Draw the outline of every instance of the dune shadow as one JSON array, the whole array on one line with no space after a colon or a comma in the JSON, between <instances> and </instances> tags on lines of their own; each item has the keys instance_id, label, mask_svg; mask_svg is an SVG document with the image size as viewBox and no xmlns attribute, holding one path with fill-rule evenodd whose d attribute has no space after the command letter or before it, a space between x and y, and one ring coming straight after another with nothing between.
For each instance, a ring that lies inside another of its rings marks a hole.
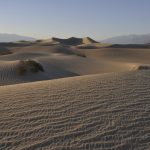
<instances>
[{"instance_id":1,"label":"dune shadow","mask_svg":"<svg viewBox=\"0 0 150 150\"><path fill-rule=\"evenodd\" d=\"M148 44L115 44L108 46L108 48L150 48L150 45Z\"/></svg>"}]
</instances>

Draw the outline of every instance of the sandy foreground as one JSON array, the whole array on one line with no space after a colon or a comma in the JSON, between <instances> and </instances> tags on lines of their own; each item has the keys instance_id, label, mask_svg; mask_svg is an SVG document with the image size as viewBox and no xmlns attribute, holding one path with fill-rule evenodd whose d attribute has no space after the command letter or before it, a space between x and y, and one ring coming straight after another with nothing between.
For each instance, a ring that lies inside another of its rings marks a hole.
<instances>
[{"instance_id":1,"label":"sandy foreground","mask_svg":"<svg viewBox=\"0 0 150 150\"><path fill-rule=\"evenodd\" d=\"M65 47L61 45L53 46L43 42L26 46L6 46L13 53L6 55L0 55L0 149L15 150L43 150L47 149L58 150L91 150L95 149L100 150L150 150L150 72L149 68L150 58L150 49L146 49L120 48L116 49L112 48L82 49L73 46ZM45 71L34 74L30 72L20 77L16 72L16 68L20 64L20 60L25 60L27 59L33 59L38 62L44 67ZM86 56L84 57L74 54L75 51ZM142 66L147 66L146 69Z\"/></svg>"}]
</instances>

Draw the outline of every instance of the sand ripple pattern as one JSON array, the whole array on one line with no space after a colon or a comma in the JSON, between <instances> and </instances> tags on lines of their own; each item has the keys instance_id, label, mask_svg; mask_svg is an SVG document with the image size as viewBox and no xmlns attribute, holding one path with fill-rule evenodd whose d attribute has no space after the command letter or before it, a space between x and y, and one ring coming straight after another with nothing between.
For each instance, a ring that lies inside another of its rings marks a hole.
<instances>
[{"instance_id":1,"label":"sand ripple pattern","mask_svg":"<svg viewBox=\"0 0 150 150\"><path fill-rule=\"evenodd\" d=\"M56 150L122 150L150 150L150 71L134 71L129 73L95 75L69 78L50 81L45 81L6 86L0 86L0 150L43 150L47 149Z\"/></svg>"}]
</instances>

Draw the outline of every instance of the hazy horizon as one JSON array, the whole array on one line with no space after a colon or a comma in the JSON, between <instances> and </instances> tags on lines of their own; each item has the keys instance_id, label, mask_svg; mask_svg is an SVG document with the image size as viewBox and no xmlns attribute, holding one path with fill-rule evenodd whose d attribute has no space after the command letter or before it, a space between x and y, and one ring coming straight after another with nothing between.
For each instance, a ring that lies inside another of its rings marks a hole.
<instances>
[{"instance_id":1,"label":"hazy horizon","mask_svg":"<svg viewBox=\"0 0 150 150\"><path fill-rule=\"evenodd\" d=\"M93 0L95 1L87 0L86 1L80 0L72 1L74 0L28 0L24 1L16 0L2 0L0 7L0 16L1 20L0 29L0 33L16 34L38 38L49 38L55 36L55 37L66 38L74 36L77 37L84 37L89 36L97 40L101 40L112 37L116 36L134 34L145 34L150 33L150 28L149 30L150 22L149 17L150 11L149 9L150 1L146 0L141 1L139 0L128 1L130 0L123 1L117 0L113 0L113 3L107 0Z\"/></svg>"}]
</instances>

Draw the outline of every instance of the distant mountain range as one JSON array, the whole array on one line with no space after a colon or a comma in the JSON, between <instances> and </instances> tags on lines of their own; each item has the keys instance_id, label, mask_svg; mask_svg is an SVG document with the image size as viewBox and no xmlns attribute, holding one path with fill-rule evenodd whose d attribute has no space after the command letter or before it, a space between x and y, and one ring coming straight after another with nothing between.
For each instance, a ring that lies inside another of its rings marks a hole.
<instances>
[{"instance_id":1,"label":"distant mountain range","mask_svg":"<svg viewBox=\"0 0 150 150\"><path fill-rule=\"evenodd\" d=\"M24 36L13 34L0 34L0 42L10 42L23 41L32 41L37 40L35 38Z\"/></svg>"},{"instance_id":2,"label":"distant mountain range","mask_svg":"<svg viewBox=\"0 0 150 150\"><path fill-rule=\"evenodd\" d=\"M126 35L114 37L103 40L100 42L103 42L115 44L145 44L150 43L150 34L145 34L141 35Z\"/></svg>"}]
</instances>

